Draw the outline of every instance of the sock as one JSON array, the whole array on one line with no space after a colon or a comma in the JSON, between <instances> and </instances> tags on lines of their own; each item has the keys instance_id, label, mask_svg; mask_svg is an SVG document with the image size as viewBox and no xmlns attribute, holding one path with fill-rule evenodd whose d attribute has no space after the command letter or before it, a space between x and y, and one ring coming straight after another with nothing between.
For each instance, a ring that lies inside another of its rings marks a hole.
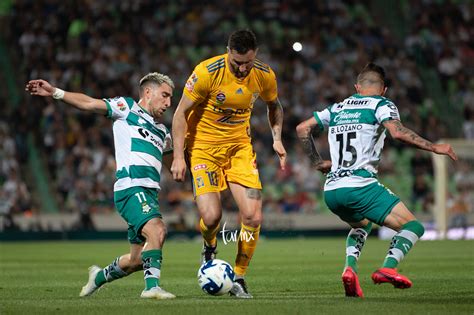
<instances>
[{"instance_id":1,"label":"sock","mask_svg":"<svg viewBox=\"0 0 474 315\"><path fill-rule=\"evenodd\" d=\"M260 225L255 228L241 224L241 229L238 241L238 251L237 256L235 262L235 266L234 270L235 272L236 278L242 278L245 274L248 266L255 250L259 236L260 229Z\"/></svg>"},{"instance_id":2,"label":"sock","mask_svg":"<svg viewBox=\"0 0 474 315\"><path fill-rule=\"evenodd\" d=\"M384 261L383 266L385 268L396 268L400 262L417 241L424 233L424 228L422 224L418 221L414 220L407 223L403 225L401 229L392 239L389 249L388 253Z\"/></svg>"},{"instance_id":3,"label":"sock","mask_svg":"<svg viewBox=\"0 0 474 315\"><path fill-rule=\"evenodd\" d=\"M145 290L148 290L154 287L158 287L160 283L160 279L162 258L162 249L152 249L154 250L143 251L141 256L142 256L143 267L144 273L145 286Z\"/></svg>"},{"instance_id":4,"label":"sock","mask_svg":"<svg viewBox=\"0 0 474 315\"><path fill-rule=\"evenodd\" d=\"M357 263L366 240L372 228L372 222L369 222L369 224L362 228L352 228L349 233L346 240L346 258L345 267L351 267L357 274L358 270Z\"/></svg>"},{"instance_id":5,"label":"sock","mask_svg":"<svg viewBox=\"0 0 474 315\"><path fill-rule=\"evenodd\" d=\"M200 220L200 230L206 245L208 246L215 247L217 244L217 240L216 236L218 232L219 228L219 224L216 228L212 229L209 229L204 223L202 217Z\"/></svg>"},{"instance_id":6,"label":"sock","mask_svg":"<svg viewBox=\"0 0 474 315\"><path fill-rule=\"evenodd\" d=\"M122 270L119 266L119 263L120 257L117 257L113 262L106 267L100 272L96 275L95 282L96 286L100 287L101 286L105 283L107 282L111 282L117 279L127 276L128 274Z\"/></svg>"}]
</instances>

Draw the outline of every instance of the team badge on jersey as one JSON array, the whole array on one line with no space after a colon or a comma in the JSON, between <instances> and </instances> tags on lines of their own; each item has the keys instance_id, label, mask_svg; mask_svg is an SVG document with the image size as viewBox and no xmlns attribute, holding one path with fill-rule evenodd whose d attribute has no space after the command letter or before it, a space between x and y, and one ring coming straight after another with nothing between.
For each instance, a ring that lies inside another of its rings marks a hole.
<instances>
[{"instance_id":1,"label":"team badge on jersey","mask_svg":"<svg viewBox=\"0 0 474 315\"><path fill-rule=\"evenodd\" d=\"M192 74L186 83L185 86L188 91L192 92L194 88L194 86L198 79L197 75L194 73L192 73Z\"/></svg>"},{"instance_id":2,"label":"team badge on jersey","mask_svg":"<svg viewBox=\"0 0 474 315\"><path fill-rule=\"evenodd\" d=\"M216 96L216 100L218 104L223 104L225 102L226 96L223 92L219 92Z\"/></svg>"},{"instance_id":3,"label":"team badge on jersey","mask_svg":"<svg viewBox=\"0 0 474 315\"><path fill-rule=\"evenodd\" d=\"M242 88L238 88L240 89L237 89L236 94L243 94L243 92Z\"/></svg>"},{"instance_id":4,"label":"team badge on jersey","mask_svg":"<svg viewBox=\"0 0 474 315\"><path fill-rule=\"evenodd\" d=\"M126 105L121 102L117 103L117 106L120 111L125 111L126 109Z\"/></svg>"}]
</instances>

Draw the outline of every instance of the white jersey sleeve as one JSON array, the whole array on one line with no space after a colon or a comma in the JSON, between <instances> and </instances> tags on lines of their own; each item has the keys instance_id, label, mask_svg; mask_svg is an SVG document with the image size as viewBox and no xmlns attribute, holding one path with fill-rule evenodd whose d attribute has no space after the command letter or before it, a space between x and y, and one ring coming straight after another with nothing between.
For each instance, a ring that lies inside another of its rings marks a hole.
<instances>
[{"instance_id":1,"label":"white jersey sleeve","mask_svg":"<svg viewBox=\"0 0 474 315\"><path fill-rule=\"evenodd\" d=\"M102 99L105 101L107 108L107 117L115 121L115 120L122 119L126 119L134 103L133 99L132 99L128 97L114 97L116 98Z\"/></svg>"},{"instance_id":2,"label":"white jersey sleeve","mask_svg":"<svg viewBox=\"0 0 474 315\"><path fill-rule=\"evenodd\" d=\"M324 128L329 126L329 123L331 118L331 114L328 106L327 108L322 111L316 112L313 113L314 116L318 124L321 131L325 129Z\"/></svg>"},{"instance_id":3,"label":"white jersey sleeve","mask_svg":"<svg viewBox=\"0 0 474 315\"><path fill-rule=\"evenodd\" d=\"M400 117L398 109L396 105L391 101L387 99L385 99L380 101L377 105L375 112L375 116L379 124L383 123L384 121L392 119L395 120L400 120Z\"/></svg>"}]
</instances>

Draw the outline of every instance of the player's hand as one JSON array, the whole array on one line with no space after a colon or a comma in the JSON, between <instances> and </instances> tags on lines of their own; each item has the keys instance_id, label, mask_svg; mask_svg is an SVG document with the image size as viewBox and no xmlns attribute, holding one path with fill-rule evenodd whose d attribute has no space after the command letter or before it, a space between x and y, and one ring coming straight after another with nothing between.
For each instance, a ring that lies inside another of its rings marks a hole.
<instances>
[{"instance_id":1,"label":"player's hand","mask_svg":"<svg viewBox=\"0 0 474 315\"><path fill-rule=\"evenodd\" d=\"M31 95L48 96L52 96L55 91L56 88L46 81L41 79L36 79L38 80L32 80L28 82L24 90L30 92Z\"/></svg>"},{"instance_id":2,"label":"player's hand","mask_svg":"<svg viewBox=\"0 0 474 315\"><path fill-rule=\"evenodd\" d=\"M279 158L280 162L280 166L281 170L285 170L287 154L285 149L281 140L277 140L273 142L273 148L274 150L277 154Z\"/></svg>"},{"instance_id":3,"label":"player's hand","mask_svg":"<svg viewBox=\"0 0 474 315\"><path fill-rule=\"evenodd\" d=\"M457 161L457 156L452 148L450 144L434 144L433 147L433 152L439 154L448 155L452 160Z\"/></svg>"},{"instance_id":4,"label":"player's hand","mask_svg":"<svg viewBox=\"0 0 474 315\"><path fill-rule=\"evenodd\" d=\"M330 171L332 166L332 162L329 160L324 160L316 166L316 169L320 171L324 174L326 174Z\"/></svg>"},{"instance_id":5,"label":"player's hand","mask_svg":"<svg viewBox=\"0 0 474 315\"><path fill-rule=\"evenodd\" d=\"M178 182L183 182L185 179L185 175L187 166L185 161L184 158L174 158L170 169L173 176L173 179Z\"/></svg>"}]
</instances>

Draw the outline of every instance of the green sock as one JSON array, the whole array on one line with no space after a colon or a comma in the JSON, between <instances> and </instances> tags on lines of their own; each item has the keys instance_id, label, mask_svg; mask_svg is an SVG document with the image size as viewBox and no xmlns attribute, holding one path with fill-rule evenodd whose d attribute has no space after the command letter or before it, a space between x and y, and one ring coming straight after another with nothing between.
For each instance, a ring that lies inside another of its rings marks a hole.
<instances>
[{"instance_id":1,"label":"green sock","mask_svg":"<svg viewBox=\"0 0 474 315\"><path fill-rule=\"evenodd\" d=\"M363 228L353 228L349 233L346 240L346 260L345 267L351 267L357 274L358 270L357 262L359 257L368 235L372 228L372 222L368 222L370 223Z\"/></svg>"},{"instance_id":2,"label":"green sock","mask_svg":"<svg viewBox=\"0 0 474 315\"><path fill-rule=\"evenodd\" d=\"M160 282L160 278L162 257L162 249L153 249L155 250L142 251L142 259L144 272L145 286L145 291L155 287L159 286Z\"/></svg>"},{"instance_id":3,"label":"green sock","mask_svg":"<svg viewBox=\"0 0 474 315\"><path fill-rule=\"evenodd\" d=\"M401 230L393 237L390 245L388 253L384 261L383 266L385 268L396 268L400 262L414 245L417 241L424 233L424 228L422 224L418 221L414 220L409 222L402 226Z\"/></svg>"},{"instance_id":4,"label":"green sock","mask_svg":"<svg viewBox=\"0 0 474 315\"><path fill-rule=\"evenodd\" d=\"M117 257L113 262L106 267L100 272L96 275L95 282L96 286L100 287L101 286L105 283L107 282L111 282L117 279L127 276L128 274L122 270L119 266L119 263L120 257Z\"/></svg>"}]
</instances>

